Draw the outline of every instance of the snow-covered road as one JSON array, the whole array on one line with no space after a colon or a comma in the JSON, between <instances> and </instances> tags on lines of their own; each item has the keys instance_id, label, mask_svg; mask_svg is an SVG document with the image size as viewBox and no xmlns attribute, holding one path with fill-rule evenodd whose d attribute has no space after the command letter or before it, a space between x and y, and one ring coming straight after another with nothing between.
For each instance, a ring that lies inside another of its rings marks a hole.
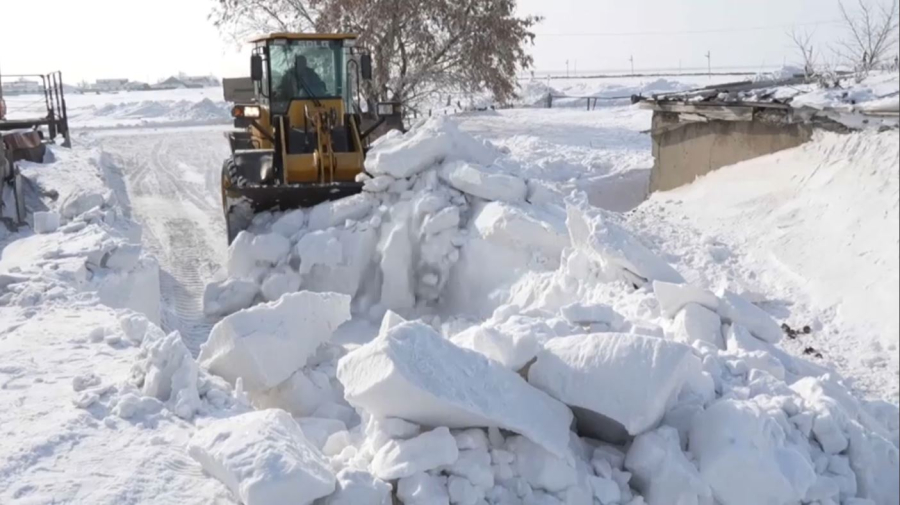
<instances>
[{"instance_id":1,"label":"snow-covered road","mask_svg":"<svg viewBox=\"0 0 900 505\"><path fill-rule=\"evenodd\" d=\"M90 132L80 141L99 148L109 156L104 159L123 173L126 193L118 195L132 215L143 227L143 246L159 260L162 301L162 324L165 331L179 330L194 356L206 338L212 325L204 316L202 308L203 289L224 261L227 246L219 194L221 164L229 151L223 135L224 127L192 127L185 128L129 129Z\"/></svg>"}]
</instances>

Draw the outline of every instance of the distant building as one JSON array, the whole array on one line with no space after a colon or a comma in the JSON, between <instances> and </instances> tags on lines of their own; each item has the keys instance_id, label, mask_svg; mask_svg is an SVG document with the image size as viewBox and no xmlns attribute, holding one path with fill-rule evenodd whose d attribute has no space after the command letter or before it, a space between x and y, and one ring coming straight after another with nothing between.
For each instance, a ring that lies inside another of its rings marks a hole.
<instances>
[{"instance_id":1,"label":"distant building","mask_svg":"<svg viewBox=\"0 0 900 505\"><path fill-rule=\"evenodd\" d=\"M125 90L129 82L129 79L97 79L93 87L94 91L108 92Z\"/></svg>"},{"instance_id":2,"label":"distant building","mask_svg":"<svg viewBox=\"0 0 900 505\"><path fill-rule=\"evenodd\" d=\"M23 78L19 78L18 80L11 82L3 83L3 93L8 95L29 94L39 94L43 92L43 85L39 82L27 80Z\"/></svg>"},{"instance_id":3,"label":"distant building","mask_svg":"<svg viewBox=\"0 0 900 505\"><path fill-rule=\"evenodd\" d=\"M126 91L139 91L150 90L151 86L146 83L135 81L129 81L125 86Z\"/></svg>"},{"instance_id":4,"label":"distant building","mask_svg":"<svg viewBox=\"0 0 900 505\"><path fill-rule=\"evenodd\" d=\"M152 89L175 89L194 88L217 87L222 85L219 79L213 76L190 76L180 75L177 77L170 77L151 86Z\"/></svg>"},{"instance_id":5,"label":"distant building","mask_svg":"<svg viewBox=\"0 0 900 505\"><path fill-rule=\"evenodd\" d=\"M175 77L170 77L151 86L151 88L156 89L160 89L164 90L171 89L182 89L187 87L184 82Z\"/></svg>"},{"instance_id":6,"label":"distant building","mask_svg":"<svg viewBox=\"0 0 900 505\"><path fill-rule=\"evenodd\" d=\"M186 76L179 79L184 82L187 87L217 87L221 85L219 79L213 76Z\"/></svg>"}]
</instances>

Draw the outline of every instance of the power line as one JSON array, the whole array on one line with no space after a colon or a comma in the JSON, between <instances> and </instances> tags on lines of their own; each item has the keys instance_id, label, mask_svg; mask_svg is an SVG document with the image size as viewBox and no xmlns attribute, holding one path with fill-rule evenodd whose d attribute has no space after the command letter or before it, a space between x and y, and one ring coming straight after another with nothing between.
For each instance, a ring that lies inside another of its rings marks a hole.
<instances>
[{"instance_id":1,"label":"power line","mask_svg":"<svg viewBox=\"0 0 900 505\"><path fill-rule=\"evenodd\" d=\"M579 33L536 33L535 36L552 37L602 37L648 35L671 35L694 34L726 33L756 31L791 28L802 26L816 26L826 24L841 24L842 20L832 20L803 23L798 23L737 28L722 28L679 31L657 31L635 32L601 32Z\"/></svg>"}]
</instances>

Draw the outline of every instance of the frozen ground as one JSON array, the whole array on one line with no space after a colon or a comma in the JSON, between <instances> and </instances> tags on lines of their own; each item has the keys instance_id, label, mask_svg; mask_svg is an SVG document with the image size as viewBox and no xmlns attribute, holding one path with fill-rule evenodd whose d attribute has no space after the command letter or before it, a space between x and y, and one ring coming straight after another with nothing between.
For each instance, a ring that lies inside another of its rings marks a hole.
<instances>
[{"instance_id":1,"label":"frozen ground","mask_svg":"<svg viewBox=\"0 0 900 505\"><path fill-rule=\"evenodd\" d=\"M894 504L899 496L896 338L897 238L879 232L897 228L897 132L818 137L811 145L714 173L691 186L643 201L650 164L648 112L619 104L591 111L530 109L475 113L422 125L407 136L384 139L372 153L364 195L304 212L263 216L227 250L218 200L218 176L226 146L221 126L163 127L78 132L73 152L57 151L55 164L27 166L27 175L61 195L39 219L42 233L3 235L0 275L0 419L0 503L257 503L374 504L561 504ZM792 340L778 325L812 327Z\"/></svg>"}]
</instances>

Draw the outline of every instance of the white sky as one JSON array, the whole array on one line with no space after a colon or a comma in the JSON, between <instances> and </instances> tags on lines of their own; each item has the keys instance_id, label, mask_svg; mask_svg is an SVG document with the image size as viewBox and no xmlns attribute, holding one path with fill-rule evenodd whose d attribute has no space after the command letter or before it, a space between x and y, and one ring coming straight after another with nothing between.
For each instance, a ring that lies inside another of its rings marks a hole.
<instances>
[{"instance_id":1,"label":"white sky","mask_svg":"<svg viewBox=\"0 0 900 505\"><path fill-rule=\"evenodd\" d=\"M749 69L777 66L797 59L786 34L792 25L813 31L820 47L831 43L841 35L837 0L680 0L519 0L520 11L544 15L545 19L535 30L539 35L532 50L537 71L565 71L567 59L580 73L590 70L627 70L633 55L635 69L706 67L705 52L711 50L713 67L745 67ZM66 82L121 77L153 82L181 71L191 74L239 75L247 73L248 58L220 36L207 17L215 0L24 0L0 0L0 71L8 74L63 70Z\"/></svg>"}]
</instances>

